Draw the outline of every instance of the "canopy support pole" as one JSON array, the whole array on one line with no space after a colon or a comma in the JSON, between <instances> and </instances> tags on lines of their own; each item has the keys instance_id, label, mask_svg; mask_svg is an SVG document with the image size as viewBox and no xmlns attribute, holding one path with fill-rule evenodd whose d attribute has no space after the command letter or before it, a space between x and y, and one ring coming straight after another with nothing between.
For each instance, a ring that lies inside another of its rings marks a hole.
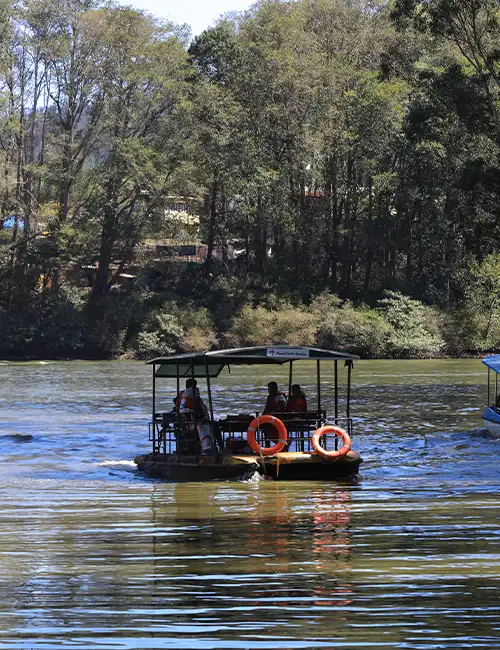
<instances>
[{"instance_id":1,"label":"canopy support pole","mask_svg":"<svg viewBox=\"0 0 500 650\"><path fill-rule=\"evenodd\" d=\"M152 410L152 418L153 422L155 420L156 406L156 397L155 393L156 389L155 364L153 364L153 377L152 375L153 383L153 389Z\"/></svg>"},{"instance_id":2,"label":"canopy support pole","mask_svg":"<svg viewBox=\"0 0 500 650\"><path fill-rule=\"evenodd\" d=\"M320 360L318 359L316 364L317 368L317 397L318 415L320 415L321 409L321 393L320 380L321 382L320 375Z\"/></svg>"},{"instance_id":3,"label":"canopy support pole","mask_svg":"<svg viewBox=\"0 0 500 650\"><path fill-rule=\"evenodd\" d=\"M335 425L338 425L338 418L339 414L338 405L338 362L339 361L335 360L334 365L334 396L335 402L334 406L335 410Z\"/></svg>"},{"instance_id":4,"label":"canopy support pole","mask_svg":"<svg viewBox=\"0 0 500 650\"><path fill-rule=\"evenodd\" d=\"M156 381L155 368L155 364L153 364L153 383L152 414L152 427L153 431L152 442L153 449L152 450L154 455L155 448L156 436L156 421L155 417L156 411L156 394L155 396L156 388Z\"/></svg>"},{"instance_id":5,"label":"canopy support pole","mask_svg":"<svg viewBox=\"0 0 500 650\"><path fill-rule=\"evenodd\" d=\"M179 415L180 403L179 397L180 393L180 388L179 367L179 362L177 362L176 367L176 392L177 392L176 396L175 409L176 407L177 416Z\"/></svg>"},{"instance_id":6,"label":"canopy support pole","mask_svg":"<svg viewBox=\"0 0 500 650\"><path fill-rule=\"evenodd\" d=\"M177 427L176 444L177 460L180 461L180 452L179 445L180 435L179 431L180 427L180 398L179 400L180 392L180 388L179 365L179 361L177 361L176 366L176 399L175 403L176 415L176 421L175 426Z\"/></svg>"},{"instance_id":7,"label":"canopy support pole","mask_svg":"<svg viewBox=\"0 0 500 650\"><path fill-rule=\"evenodd\" d=\"M293 361L290 361L289 371L289 375L288 394L288 400L290 400L291 393L292 389L292 369Z\"/></svg>"},{"instance_id":8,"label":"canopy support pole","mask_svg":"<svg viewBox=\"0 0 500 650\"><path fill-rule=\"evenodd\" d=\"M347 391L346 413L348 425L348 433L352 438L352 433L350 423L350 406L351 386L351 382L352 362L350 359L347 363L348 368Z\"/></svg>"},{"instance_id":9,"label":"canopy support pole","mask_svg":"<svg viewBox=\"0 0 500 650\"><path fill-rule=\"evenodd\" d=\"M206 379L208 396L211 422L214 422L213 407L211 389L210 378L208 364L206 356L205 357L205 363Z\"/></svg>"},{"instance_id":10,"label":"canopy support pole","mask_svg":"<svg viewBox=\"0 0 500 650\"><path fill-rule=\"evenodd\" d=\"M490 404L490 369L488 366L488 384L487 391L488 389L487 402L488 407Z\"/></svg>"},{"instance_id":11,"label":"canopy support pole","mask_svg":"<svg viewBox=\"0 0 500 650\"><path fill-rule=\"evenodd\" d=\"M199 437L197 425L197 415L196 413L197 409L196 396L195 373L194 358L191 364L191 373L192 385L191 385L193 396L193 419L195 435ZM199 460L199 451L197 454L197 463Z\"/></svg>"}]
</instances>

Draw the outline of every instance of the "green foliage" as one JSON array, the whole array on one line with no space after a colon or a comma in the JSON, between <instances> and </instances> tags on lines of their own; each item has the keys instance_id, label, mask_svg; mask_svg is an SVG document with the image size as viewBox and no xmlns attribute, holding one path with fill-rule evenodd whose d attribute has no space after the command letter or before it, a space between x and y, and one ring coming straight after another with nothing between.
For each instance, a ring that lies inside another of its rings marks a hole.
<instances>
[{"instance_id":1,"label":"green foliage","mask_svg":"<svg viewBox=\"0 0 500 650\"><path fill-rule=\"evenodd\" d=\"M438 356L442 352L444 343L427 307L421 303L397 292L387 291L386 298L379 301L380 312L393 329L389 337L387 347L390 356L398 358L421 358Z\"/></svg>"},{"instance_id":2,"label":"green foliage","mask_svg":"<svg viewBox=\"0 0 500 650\"><path fill-rule=\"evenodd\" d=\"M433 356L447 350L463 354L499 345L498 255L500 236L500 62L498 2L494 0L361 2L338 0L259 2L243 15L221 21L188 44L183 30L135 9L101 1L0 2L0 132L0 307L6 353L114 356L139 348L140 355L214 347L224 342L321 342L373 356ZM203 263L183 263L152 249L160 238L195 245ZM170 208L174 197L185 197L198 213L189 227ZM90 291L64 292L83 271L92 279ZM133 290L120 286L124 273L137 282ZM374 306L388 288L394 292ZM13 216L15 228L3 226Z\"/></svg>"},{"instance_id":3,"label":"green foliage","mask_svg":"<svg viewBox=\"0 0 500 650\"><path fill-rule=\"evenodd\" d=\"M124 350L127 334L131 320L138 309L137 298L134 294L128 294L117 292L112 292L100 304L97 310L89 312L87 305L85 311L89 324L89 333L85 348L87 357L110 358L119 356Z\"/></svg>"},{"instance_id":4,"label":"green foliage","mask_svg":"<svg viewBox=\"0 0 500 650\"><path fill-rule=\"evenodd\" d=\"M217 338L212 319L207 309L203 308L198 308L191 304L185 304L181 306L173 302L165 302L160 309L153 310L147 317L133 344L134 348L141 357L148 357L176 352L200 351L213 348L217 342Z\"/></svg>"},{"instance_id":5,"label":"green foliage","mask_svg":"<svg viewBox=\"0 0 500 650\"><path fill-rule=\"evenodd\" d=\"M334 349L341 349L365 357L380 358L388 355L389 343L394 332L393 328L381 314L375 310L366 308L355 309L350 302L346 302L342 307L328 310L324 313L318 328L317 342L319 346Z\"/></svg>"},{"instance_id":6,"label":"green foliage","mask_svg":"<svg viewBox=\"0 0 500 650\"><path fill-rule=\"evenodd\" d=\"M152 314L148 319L145 325L145 329L138 334L137 339L137 350L140 356L147 357L170 354L179 350L184 333L184 331L177 317L172 314L163 312Z\"/></svg>"},{"instance_id":7,"label":"green foliage","mask_svg":"<svg viewBox=\"0 0 500 650\"><path fill-rule=\"evenodd\" d=\"M485 340L481 333L484 329L485 323L485 318L483 314L475 309L470 303L462 307L444 315L443 318L442 335L445 342L447 354L454 356L468 355L472 354L477 355L488 352L496 347L493 345L487 345Z\"/></svg>"},{"instance_id":8,"label":"green foliage","mask_svg":"<svg viewBox=\"0 0 500 650\"><path fill-rule=\"evenodd\" d=\"M327 312L336 310L341 306L343 301L339 296L326 291L324 291L314 297L309 306L309 310L319 318L323 318Z\"/></svg>"},{"instance_id":9,"label":"green foliage","mask_svg":"<svg viewBox=\"0 0 500 650\"><path fill-rule=\"evenodd\" d=\"M447 316L448 325L444 330L447 343L451 351L481 353L486 351L497 350L500 346L500 254L491 254L486 256L482 262L473 261L465 268L462 281L464 285L464 300L460 308Z\"/></svg>"},{"instance_id":10,"label":"green foliage","mask_svg":"<svg viewBox=\"0 0 500 650\"><path fill-rule=\"evenodd\" d=\"M177 309L178 317L184 328L184 336L181 343L181 350L186 352L190 351L209 350L217 346L218 339L212 318L208 309L191 304Z\"/></svg>"},{"instance_id":11,"label":"green foliage","mask_svg":"<svg viewBox=\"0 0 500 650\"><path fill-rule=\"evenodd\" d=\"M277 310L269 310L263 307L254 307L246 306L233 318L230 329L225 338L228 345L236 347L241 346L269 345L276 344L303 345L314 345L316 333L316 319L315 315L290 306Z\"/></svg>"},{"instance_id":12,"label":"green foliage","mask_svg":"<svg viewBox=\"0 0 500 650\"><path fill-rule=\"evenodd\" d=\"M195 37L188 51L200 73L211 81L218 83L227 83L238 66L240 56L236 34L234 27L230 22L222 20L213 28L205 30L201 35Z\"/></svg>"},{"instance_id":13,"label":"green foliage","mask_svg":"<svg viewBox=\"0 0 500 650\"><path fill-rule=\"evenodd\" d=\"M71 291L62 290L58 296L48 291L34 298L30 304L21 309L13 310L0 309L0 329L2 336L0 343L0 353L3 357L24 359L29 358L47 358L84 357L89 337L89 328L79 295Z\"/></svg>"},{"instance_id":14,"label":"green foliage","mask_svg":"<svg viewBox=\"0 0 500 650\"><path fill-rule=\"evenodd\" d=\"M482 313L486 321L486 326L481 332L487 344L491 342L492 336L497 344L499 340L500 328L500 253L487 255L481 263L473 262L470 268L470 283L466 290L466 295L470 303Z\"/></svg>"}]
</instances>

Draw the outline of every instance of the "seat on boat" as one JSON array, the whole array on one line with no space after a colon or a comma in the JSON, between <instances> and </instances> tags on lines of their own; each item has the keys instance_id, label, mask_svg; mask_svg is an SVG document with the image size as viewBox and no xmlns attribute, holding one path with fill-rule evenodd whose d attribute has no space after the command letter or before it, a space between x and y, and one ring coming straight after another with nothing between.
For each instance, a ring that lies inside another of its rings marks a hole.
<instances>
[{"instance_id":1,"label":"seat on boat","mask_svg":"<svg viewBox=\"0 0 500 650\"><path fill-rule=\"evenodd\" d=\"M270 414L281 420L285 425L287 429L289 442L286 448L303 451L310 448L310 438L313 432L326 422L326 415L325 411L312 410L304 412L279 412ZM232 440L236 434L238 440L245 435L251 422L255 416L252 415L230 415L218 422L221 431L223 436ZM262 428L265 433L269 443L274 439L272 427L267 429L265 424ZM231 447L233 443L228 446Z\"/></svg>"},{"instance_id":2,"label":"seat on boat","mask_svg":"<svg viewBox=\"0 0 500 650\"><path fill-rule=\"evenodd\" d=\"M178 452L184 454L198 454L201 452L201 448L199 436L197 428L192 414L187 413L179 416L179 420L174 430Z\"/></svg>"},{"instance_id":3,"label":"seat on boat","mask_svg":"<svg viewBox=\"0 0 500 650\"><path fill-rule=\"evenodd\" d=\"M169 411L161 414L157 414L157 418L156 422L159 424L157 441L159 450L164 443L175 440L178 453L190 455L196 455L200 453L200 442L198 432L196 428L192 414L185 414L178 416Z\"/></svg>"}]
</instances>

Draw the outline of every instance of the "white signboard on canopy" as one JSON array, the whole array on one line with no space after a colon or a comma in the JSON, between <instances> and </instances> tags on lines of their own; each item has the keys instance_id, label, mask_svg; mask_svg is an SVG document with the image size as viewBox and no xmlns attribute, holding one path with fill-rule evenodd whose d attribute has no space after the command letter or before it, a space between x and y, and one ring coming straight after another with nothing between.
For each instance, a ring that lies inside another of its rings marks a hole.
<instances>
[{"instance_id":1,"label":"white signboard on canopy","mask_svg":"<svg viewBox=\"0 0 500 650\"><path fill-rule=\"evenodd\" d=\"M309 358L309 349L305 348L286 348L286 349L274 347L269 347L271 348L267 348L267 356L270 357L292 359L300 359Z\"/></svg>"}]
</instances>

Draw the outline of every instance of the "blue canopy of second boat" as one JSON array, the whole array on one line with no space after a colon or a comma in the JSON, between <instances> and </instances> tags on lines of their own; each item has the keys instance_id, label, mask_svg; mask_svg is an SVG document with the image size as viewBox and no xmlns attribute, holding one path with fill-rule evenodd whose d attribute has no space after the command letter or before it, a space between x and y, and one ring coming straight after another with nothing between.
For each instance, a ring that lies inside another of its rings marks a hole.
<instances>
[{"instance_id":1,"label":"blue canopy of second boat","mask_svg":"<svg viewBox=\"0 0 500 650\"><path fill-rule=\"evenodd\" d=\"M500 373L500 354L498 355L492 355L485 358L481 361L489 368L492 369L495 373Z\"/></svg>"}]
</instances>

